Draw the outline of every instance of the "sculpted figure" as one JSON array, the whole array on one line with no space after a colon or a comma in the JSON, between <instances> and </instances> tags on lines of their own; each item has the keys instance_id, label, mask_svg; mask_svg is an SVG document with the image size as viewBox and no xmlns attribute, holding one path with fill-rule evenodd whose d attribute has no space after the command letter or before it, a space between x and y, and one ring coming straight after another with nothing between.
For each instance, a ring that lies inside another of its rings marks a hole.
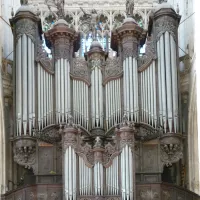
<instances>
[{"instance_id":1,"label":"sculpted figure","mask_svg":"<svg viewBox=\"0 0 200 200\"><path fill-rule=\"evenodd\" d=\"M89 25L89 28L92 33L93 39L96 39L96 28L98 21L98 15L96 10L94 9L90 12L92 13L86 13L86 12L83 8L79 8L83 11L84 15L83 16L83 21Z\"/></svg>"},{"instance_id":2,"label":"sculpted figure","mask_svg":"<svg viewBox=\"0 0 200 200\"><path fill-rule=\"evenodd\" d=\"M27 5L28 4L28 0L20 0L21 5Z\"/></svg>"},{"instance_id":3,"label":"sculpted figure","mask_svg":"<svg viewBox=\"0 0 200 200\"><path fill-rule=\"evenodd\" d=\"M126 12L127 16L132 16L133 15L134 7L134 0L126 0Z\"/></svg>"}]
</instances>

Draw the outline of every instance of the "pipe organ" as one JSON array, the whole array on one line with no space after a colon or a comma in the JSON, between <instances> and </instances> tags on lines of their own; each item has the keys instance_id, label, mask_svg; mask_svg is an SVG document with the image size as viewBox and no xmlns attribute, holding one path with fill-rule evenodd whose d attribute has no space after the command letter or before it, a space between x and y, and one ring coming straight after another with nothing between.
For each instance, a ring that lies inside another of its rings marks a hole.
<instances>
[{"instance_id":1,"label":"pipe organ","mask_svg":"<svg viewBox=\"0 0 200 200\"><path fill-rule=\"evenodd\" d=\"M15 55L16 59L15 68L15 106L14 116L15 122L13 143L14 147L14 159L17 164L31 170L36 178L35 185L44 183L62 185L62 191L58 199L74 200L79 199L120 199L125 200L142 199L138 190L138 184L143 183L161 182L161 176L164 166L168 166L178 162L182 157L182 135L180 126L177 63L177 33L180 17L170 6L161 7L154 12L149 21L149 28L148 32L144 30L130 16L125 19L123 25L112 31L111 48L117 52L117 57L110 57L103 49L98 41L94 39L89 51L85 54L85 58L74 57L79 48L79 34L74 29L70 28L64 19L59 19L50 30L44 33L46 44L52 51L52 58L48 57L42 47L41 34L41 23L39 17L32 13L28 5L23 5L11 20L11 24L15 24L13 32L15 40ZM146 52L145 56L140 56L138 50L146 42Z\"/></svg>"}]
</instances>

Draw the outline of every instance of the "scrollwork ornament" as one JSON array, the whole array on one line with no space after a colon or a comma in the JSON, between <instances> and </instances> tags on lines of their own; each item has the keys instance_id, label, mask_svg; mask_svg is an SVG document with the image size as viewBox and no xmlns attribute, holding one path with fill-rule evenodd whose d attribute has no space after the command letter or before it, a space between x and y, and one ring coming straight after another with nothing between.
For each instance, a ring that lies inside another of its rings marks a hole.
<instances>
[{"instance_id":1,"label":"scrollwork ornament","mask_svg":"<svg viewBox=\"0 0 200 200\"><path fill-rule=\"evenodd\" d=\"M35 42L36 34L36 23L31 20L27 19L22 19L16 22L16 40L17 42L19 38L24 34L28 36L33 42Z\"/></svg>"},{"instance_id":2,"label":"scrollwork ornament","mask_svg":"<svg viewBox=\"0 0 200 200\"><path fill-rule=\"evenodd\" d=\"M155 23L155 32L156 40L158 41L161 36L163 33L168 32L172 35L175 41L177 41L177 30L178 24L176 20L172 17L168 16L164 16L159 18L158 18Z\"/></svg>"},{"instance_id":3,"label":"scrollwork ornament","mask_svg":"<svg viewBox=\"0 0 200 200\"><path fill-rule=\"evenodd\" d=\"M55 60L58 60L63 58L64 59L68 59L69 61L71 57L70 55L71 51L70 50L70 46L71 46L68 39L63 37L59 37L61 38L57 38L54 45L55 47L55 53L54 51L55 56Z\"/></svg>"},{"instance_id":4,"label":"scrollwork ornament","mask_svg":"<svg viewBox=\"0 0 200 200\"><path fill-rule=\"evenodd\" d=\"M106 60L105 67L106 65L105 70L104 77L105 81L112 79L110 78L115 78L120 76L121 75L123 70L122 71L122 66L120 57L115 57L113 58L109 58Z\"/></svg>"},{"instance_id":5,"label":"scrollwork ornament","mask_svg":"<svg viewBox=\"0 0 200 200\"><path fill-rule=\"evenodd\" d=\"M79 57L81 58L75 58L73 59L73 63L72 76L76 78L80 79L84 81L88 84L90 83L89 73L88 70L87 63L84 58Z\"/></svg>"}]
</instances>

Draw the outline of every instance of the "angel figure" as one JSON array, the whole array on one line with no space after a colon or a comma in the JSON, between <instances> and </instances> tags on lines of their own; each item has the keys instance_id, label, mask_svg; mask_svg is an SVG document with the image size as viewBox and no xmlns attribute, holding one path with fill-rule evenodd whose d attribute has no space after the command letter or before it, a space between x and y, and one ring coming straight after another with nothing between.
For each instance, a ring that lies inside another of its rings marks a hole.
<instances>
[{"instance_id":1,"label":"angel figure","mask_svg":"<svg viewBox=\"0 0 200 200\"><path fill-rule=\"evenodd\" d=\"M60 0L56 1L54 0L53 3L54 4L53 7L54 7L58 10L57 11L56 13L52 11L51 7L48 3L49 0L45 0L45 4L46 4L49 10L54 16L56 19L56 20L60 19L64 19L65 18L64 5L64 3L65 5L64 0Z\"/></svg>"},{"instance_id":2,"label":"angel figure","mask_svg":"<svg viewBox=\"0 0 200 200\"><path fill-rule=\"evenodd\" d=\"M133 15L134 7L134 0L126 0L126 12L127 16L132 16Z\"/></svg>"},{"instance_id":3,"label":"angel figure","mask_svg":"<svg viewBox=\"0 0 200 200\"><path fill-rule=\"evenodd\" d=\"M80 8L83 12L84 13L83 17L83 21L89 25L89 28L92 33L93 39L94 41L96 38L96 28L98 21L98 15L96 10L94 9L92 9L91 13L86 13L86 11L82 8L80 6Z\"/></svg>"},{"instance_id":4,"label":"angel figure","mask_svg":"<svg viewBox=\"0 0 200 200\"><path fill-rule=\"evenodd\" d=\"M27 5L28 4L28 0L20 0L21 5Z\"/></svg>"}]
</instances>

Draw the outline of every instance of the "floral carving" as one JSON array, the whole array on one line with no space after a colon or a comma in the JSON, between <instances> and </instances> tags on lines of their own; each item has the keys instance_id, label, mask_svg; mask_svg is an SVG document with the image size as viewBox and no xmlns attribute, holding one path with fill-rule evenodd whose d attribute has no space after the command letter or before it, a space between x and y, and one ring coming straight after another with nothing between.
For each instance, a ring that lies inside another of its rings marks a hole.
<instances>
[{"instance_id":1,"label":"floral carving","mask_svg":"<svg viewBox=\"0 0 200 200\"><path fill-rule=\"evenodd\" d=\"M22 19L16 22L16 40L18 41L19 38L24 34L25 34L34 42L35 42L36 32L36 23L31 20L27 19Z\"/></svg>"},{"instance_id":2,"label":"floral carving","mask_svg":"<svg viewBox=\"0 0 200 200\"><path fill-rule=\"evenodd\" d=\"M19 140L15 140L14 143L14 149L13 147L14 155L14 161L18 164L25 167L26 168L31 169L32 167L33 171L35 171L36 155L36 144L35 140L34 140L30 138L20 138Z\"/></svg>"},{"instance_id":3,"label":"floral carving","mask_svg":"<svg viewBox=\"0 0 200 200\"><path fill-rule=\"evenodd\" d=\"M127 58L128 57L133 57L133 58L137 57L138 54L138 50L136 46L136 48L130 47L124 47L123 50L123 59Z\"/></svg>"},{"instance_id":4,"label":"floral carving","mask_svg":"<svg viewBox=\"0 0 200 200\"><path fill-rule=\"evenodd\" d=\"M61 38L57 38L55 41L55 57L54 55L55 60L58 60L62 58L64 59L68 59L68 60L70 59L70 55L71 51L70 50L70 46L71 46L69 42L69 39L64 37L59 37Z\"/></svg>"},{"instance_id":5,"label":"floral carving","mask_svg":"<svg viewBox=\"0 0 200 200\"><path fill-rule=\"evenodd\" d=\"M84 58L80 57L81 58L77 58L73 59L73 64L72 75L75 79L76 78L80 79L84 81L89 85L90 83L89 74L88 70L87 63Z\"/></svg>"},{"instance_id":6,"label":"floral carving","mask_svg":"<svg viewBox=\"0 0 200 200\"><path fill-rule=\"evenodd\" d=\"M107 81L117 77L121 76L122 72L122 65L120 57L116 57L112 58L108 58L106 61L105 66L106 66L105 69L104 79L105 78L104 82L108 82Z\"/></svg>"},{"instance_id":7,"label":"floral carving","mask_svg":"<svg viewBox=\"0 0 200 200\"><path fill-rule=\"evenodd\" d=\"M158 18L155 23L155 32L156 40L158 41L161 36L163 33L168 32L172 35L175 41L177 41L177 30L178 24L176 20L172 17L168 16L164 16L159 18Z\"/></svg>"}]
</instances>

